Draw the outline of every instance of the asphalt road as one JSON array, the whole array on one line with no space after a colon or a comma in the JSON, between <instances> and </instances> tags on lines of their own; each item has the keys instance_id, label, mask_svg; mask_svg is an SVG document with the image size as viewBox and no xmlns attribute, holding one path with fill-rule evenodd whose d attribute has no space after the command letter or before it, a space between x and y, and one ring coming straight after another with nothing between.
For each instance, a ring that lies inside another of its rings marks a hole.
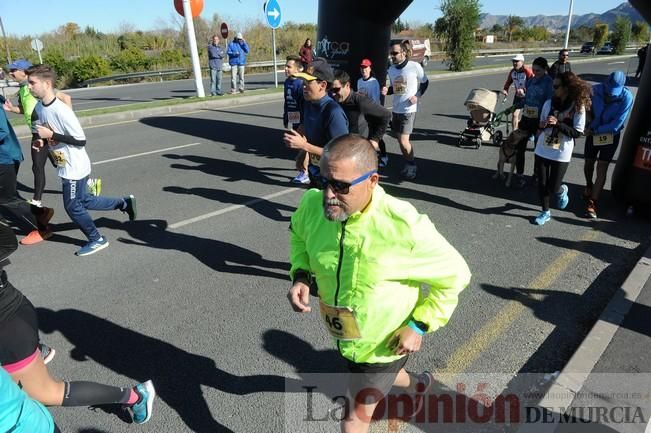
<instances>
[{"instance_id":1,"label":"asphalt road","mask_svg":"<svg viewBox=\"0 0 651 433\"><path fill-rule=\"evenodd\" d=\"M139 432L293 432L287 421L305 415L299 406L286 404L301 393L285 393L285 379L294 386L311 380L310 372L343 371L316 312L302 316L292 312L285 297L288 286L288 222L303 192L287 183L294 174L292 153L282 146L281 103L261 103L229 110L207 110L86 129L94 176L104 179L103 195L136 194L140 218L131 223L119 212L94 212L99 229L111 242L110 248L84 259L72 255L84 242L82 233L70 223L61 206L60 186L53 171L49 171L45 204L55 208L56 236L42 245L18 248L7 271L12 282L38 306L42 338L58 350L50 372L68 380L92 380L123 386L152 378L159 394L153 417ZM434 221L438 229L466 258L474 276L448 326L428 337L422 350L409 360L409 369L453 373L502 373L503 386L515 387L516 373L559 371L648 243L649 221L627 216L606 191L599 222L583 219L582 188L582 139L566 177L571 200L566 211L553 211L553 220L541 228L530 223L539 210L534 187L511 191L493 177L498 149L488 144L477 150L456 148L457 135L468 118L462 102L473 87L500 88L504 73L449 79L432 83L422 101L413 138L420 176L412 183L398 178L402 163L395 139L387 139L392 158L381 182L389 193L408 200ZM51 409L63 432L110 433L134 431L116 412L78 408ZM587 79L600 80L622 64L605 61L575 67ZM27 162L18 177L24 186L33 184ZM419 425L414 431L436 431L435 425ZM531 174L533 157L529 152L526 172Z\"/></svg>"},{"instance_id":2,"label":"asphalt road","mask_svg":"<svg viewBox=\"0 0 651 433\"><path fill-rule=\"evenodd\" d=\"M188 98L196 95L195 85L193 79L112 86L103 86L91 88L65 90L72 95L75 109L79 111L85 110L161 100ZM264 88L270 88L274 86L273 73L256 74L246 74L246 85L249 90ZM479 57L474 59L474 67L479 68L504 66L505 70L509 67L511 55L501 56ZM426 69L429 72L448 70L447 66L439 61L431 61ZM557 59L556 55L552 53L526 54L528 65L536 57L542 55L547 57L551 63ZM223 80L223 88L226 92L230 90L230 75L226 73ZM571 59L578 59L591 57L587 54L571 53ZM635 59L624 67L633 73L637 64ZM284 79L284 74L281 70L278 74L278 82L281 87ZM209 80L205 79L204 88L209 95Z\"/></svg>"}]
</instances>

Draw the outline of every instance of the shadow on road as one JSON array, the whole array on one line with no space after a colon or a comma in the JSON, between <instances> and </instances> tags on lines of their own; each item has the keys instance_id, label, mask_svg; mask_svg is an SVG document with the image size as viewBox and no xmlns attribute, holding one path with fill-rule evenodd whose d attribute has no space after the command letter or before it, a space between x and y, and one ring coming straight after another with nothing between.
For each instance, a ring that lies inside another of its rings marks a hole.
<instances>
[{"instance_id":1,"label":"shadow on road","mask_svg":"<svg viewBox=\"0 0 651 433\"><path fill-rule=\"evenodd\" d=\"M222 177L227 182L232 182L246 180L263 184L268 185L288 186L292 177L278 173L281 172L286 172L290 169L267 167L255 167L238 161L222 159L193 155L163 154L162 156L169 159L188 161L197 165L177 164L171 164L170 168L186 170L197 170L209 175L218 176Z\"/></svg>"},{"instance_id":2,"label":"shadow on road","mask_svg":"<svg viewBox=\"0 0 651 433\"><path fill-rule=\"evenodd\" d=\"M243 123L231 122L218 119L211 119L175 116L167 116L165 117L149 117L140 119L141 123L153 127L200 138L232 145L236 152L259 155L270 158L294 160L295 152L288 149L282 142L282 130L249 123Z\"/></svg>"},{"instance_id":3,"label":"shadow on road","mask_svg":"<svg viewBox=\"0 0 651 433\"><path fill-rule=\"evenodd\" d=\"M214 360L204 356L190 353L164 341L140 333L121 326L100 317L75 309L52 310L38 307L39 328L45 333L60 332L74 347L71 352L71 358L81 362L89 359L119 374L140 382L150 379L154 382L158 396L171 408L176 411L190 430L201 433L230 432L232 431L215 420L203 396L202 387L209 387L228 394L239 395L267 392L283 393L285 388L285 378L277 375L265 375L237 376L218 368ZM107 340L115 344L106 344Z\"/></svg>"},{"instance_id":4,"label":"shadow on road","mask_svg":"<svg viewBox=\"0 0 651 433\"><path fill-rule=\"evenodd\" d=\"M174 186L163 187L163 191L169 192L177 194L194 195L218 202L239 205L243 205L253 210L262 216L277 221L286 222L290 222L290 216L285 216L281 214L281 210L285 211L290 214L295 211L295 207L272 202L264 199L250 196L232 193L223 189L201 188L202 187L189 188ZM249 202L256 200L253 204Z\"/></svg>"},{"instance_id":5,"label":"shadow on road","mask_svg":"<svg viewBox=\"0 0 651 433\"><path fill-rule=\"evenodd\" d=\"M167 222L163 220L141 220L124 224L101 217L98 221L102 227L107 227L113 229L126 229L130 237L134 239L118 238L120 242L127 244L165 250L173 250L190 254L202 263L215 271L250 276L260 276L280 279L284 281L288 280L289 263L266 259L258 253L236 245L218 240L205 238L167 230ZM277 272L269 269L279 270Z\"/></svg>"}]
</instances>

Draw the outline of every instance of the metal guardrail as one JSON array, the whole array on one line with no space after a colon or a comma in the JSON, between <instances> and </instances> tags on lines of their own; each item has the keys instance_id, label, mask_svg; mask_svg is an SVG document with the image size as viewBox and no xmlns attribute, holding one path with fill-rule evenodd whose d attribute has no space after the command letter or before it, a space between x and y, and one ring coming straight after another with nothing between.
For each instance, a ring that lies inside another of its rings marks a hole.
<instances>
[{"instance_id":1,"label":"metal guardrail","mask_svg":"<svg viewBox=\"0 0 651 433\"><path fill-rule=\"evenodd\" d=\"M163 76L174 75L183 73L187 73L191 74L192 70L180 68L176 69L156 71L138 72L102 77L86 80L80 85L87 87L93 84L103 82L124 80L133 78L160 77L160 81L163 82ZM563 47L532 47L530 48L508 49L486 49L474 51L475 56L483 56L505 54L512 54L532 52L558 52ZM272 67L274 64L272 60L267 61L251 62L246 64L247 69L266 67ZM431 57L442 56L446 52L439 51L437 52L431 52ZM569 47L570 51L575 51L580 50L581 46ZM627 50L637 48L634 46L627 46ZM205 67L201 69L205 71L209 69Z\"/></svg>"},{"instance_id":2,"label":"metal guardrail","mask_svg":"<svg viewBox=\"0 0 651 433\"><path fill-rule=\"evenodd\" d=\"M174 75L184 73L193 73L190 69L179 68L179 69L164 70L158 71L136 72L89 79L80 84L84 87L88 87L92 84L103 82L125 80L135 78L160 77L160 81L163 82L163 76ZM274 63L270 61L253 62L245 64L248 69L262 67L272 67ZM206 72L209 68L205 67L201 69Z\"/></svg>"}]
</instances>

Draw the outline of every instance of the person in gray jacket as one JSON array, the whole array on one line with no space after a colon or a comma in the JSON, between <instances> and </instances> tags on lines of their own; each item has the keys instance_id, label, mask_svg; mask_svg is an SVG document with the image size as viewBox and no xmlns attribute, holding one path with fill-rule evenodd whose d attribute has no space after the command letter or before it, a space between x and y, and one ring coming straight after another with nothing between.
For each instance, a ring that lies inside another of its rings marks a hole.
<instances>
[{"instance_id":1,"label":"person in gray jacket","mask_svg":"<svg viewBox=\"0 0 651 433\"><path fill-rule=\"evenodd\" d=\"M210 82L211 96L222 96L223 94L221 90L222 70L222 66L225 55L224 49L219 45L220 39L218 35L213 35L211 44L207 46L211 83Z\"/></svg>"}]
</instances>

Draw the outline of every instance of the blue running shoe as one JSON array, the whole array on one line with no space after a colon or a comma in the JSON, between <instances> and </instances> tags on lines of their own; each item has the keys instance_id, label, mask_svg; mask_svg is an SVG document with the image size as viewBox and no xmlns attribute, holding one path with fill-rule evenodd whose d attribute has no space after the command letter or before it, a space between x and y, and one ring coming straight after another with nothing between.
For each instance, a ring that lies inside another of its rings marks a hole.
<instances>
[{"instance_id":1,"label":"blue running shoe","mask_svg":"<svg viewBox=\"0 0 651 433\"><path fill-rule=\"evenodd\" d=\"M133 421L137 424L142 424L147 422L151 416L153 406L153 402L156 396L156 392L151 380L146 381L146 382L139 384L135 387L135 391L140 397L139 401L132 406L131 409L133 413Z\"/></svg>"},{"instance_id":2,"label":"blue running shoe","mask_svg":"<svg viewBox=\"0 0 651 433\"><path fill-rule=\"evenodd\" d=\"M543 211L535 218L534 223L537 225L544 225L546 222L550 220L551 216L551 215L550 211Z\"/></svg>"},{"instance_id":3,"label":"blue running shoe","mask_svg":"<svg viewBox=\"0 0 651 433\"><path fill-rule=\"evenodd\" d=\"M305 171L300 171L291 181L291 183L298 184L308 184L310 183L310 179L308 173Z\"/></svg>"},{"instance_id":4,"label":"blue running shoe","mask_svg":"<svg viewBox=\"0 0 651 433\"><path fill-rule=\"evenodd\" d=\"M568 188L565 184L561 184L561 191L558 195L558 206L561 210L566 208L569 202L568 189Z\"/></svg>"},{"instance_id":5,"label":"blue running shoe","mask_svg":"<svg viewBox=\"0 0 651 433\"><path fill-rule=\"evenodd\" d=\"M109 246L109 241L101 236L98 240L89 242L75 253L78 256L85 256L93 254Z\"/></svg>"}]
</instances>

